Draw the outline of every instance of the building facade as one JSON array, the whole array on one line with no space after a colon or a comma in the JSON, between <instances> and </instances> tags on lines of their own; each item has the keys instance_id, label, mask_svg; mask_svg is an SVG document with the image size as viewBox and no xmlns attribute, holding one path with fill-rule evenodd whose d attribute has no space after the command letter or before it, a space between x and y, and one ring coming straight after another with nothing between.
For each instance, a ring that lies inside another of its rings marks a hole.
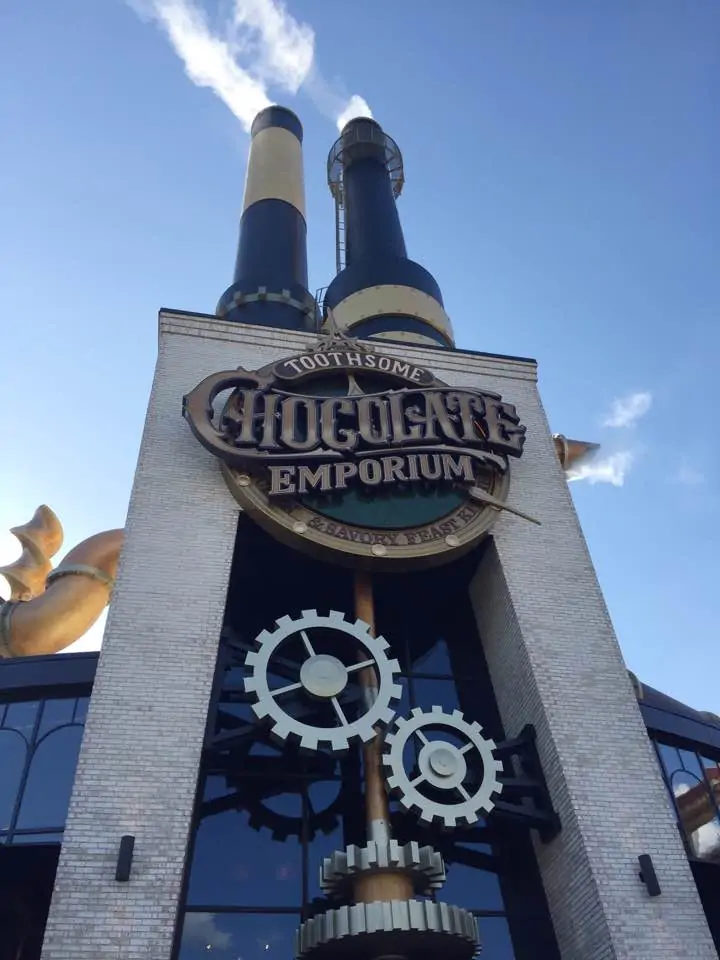
<instances>
[{"instance_id":1,"label":"building facade","mask_svg":"<svg viewBox=\"0 0 720 960\"><path fill-rule=\"evenodd\" d=\"M0 877L20 868L28 884L8 908L16 960L256 958L471 958L636 958L715 958L720 841L720 723L640 686L623 663L538 392L534 360L457 350L436 279L408 256L395 202L403 184L401 151L374 121L351 121L330 153L328 179L336 204L338 272L319 306L308 292L300 123L289 111L273 106L255 121L235 277L213 316L161 311L158 359L102 652L94 657L7 659L0 668L0 736L11 742ZM32 925L22 919L29 903L37 913Z\"/></svg>"}]
</instances>

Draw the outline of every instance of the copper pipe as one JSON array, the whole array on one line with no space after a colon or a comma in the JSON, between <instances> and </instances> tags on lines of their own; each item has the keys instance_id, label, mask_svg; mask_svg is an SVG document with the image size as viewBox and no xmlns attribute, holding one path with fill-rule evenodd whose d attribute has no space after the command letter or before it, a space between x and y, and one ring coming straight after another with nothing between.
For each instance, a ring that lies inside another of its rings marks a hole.
<instances>
[{"instance_id":1,"label":"copper pipe","mask_svg":"<svg viewBox=\"0 0 720 960\"><path fill-rule=\"evenodd\" d=\"M414 894L412 882L405 874L396 870L388 870L384 872L374 872L363 874L359 874L354 884L354 898L356 903L369 903L381 901L407 900L412 899Z\"/></svg>"},{"instance_id":2,"label":"copper pipe","mask_svg":"<svg viewBox=\"0 0 720 960\"><path fill-rule=\"evenodd\" d=\"M376 729L376 737L363 748L366 814L368 840L388 841L391 837L389 807L382 766L382 740L380 731ZM358 877L354 890L356 902L372 902L382 900L403 900L413 898L412 880L399 871L387 871L382 873L372 873ZM374 602L371 575L364 571L356 571L354 584L356 617L367 623L374 636L376 632ZM360 672L360 683L364 689L366 698L374 698L378 681L373 667Z\"/></svg>"}]
</instances>

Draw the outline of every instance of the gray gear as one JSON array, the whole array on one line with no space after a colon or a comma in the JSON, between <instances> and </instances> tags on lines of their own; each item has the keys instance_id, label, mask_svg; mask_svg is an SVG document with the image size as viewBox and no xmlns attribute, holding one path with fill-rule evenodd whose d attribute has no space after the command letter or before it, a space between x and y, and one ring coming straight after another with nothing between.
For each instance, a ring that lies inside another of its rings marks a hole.
<instances>
[{"instance_id":1,"label":"gray gear","mask_svg":"<svg viewBox=\"0 0 720 960\"><path fill-rule=\"evenodd\" d=\"M368 625L360 620L348 622L340 611L331 611L327 616L318 614L316 610L305 610L298 620L285 616L277 620L275 630L261 632L256 639L258 650L247 652L245 663L251 674L244 679L245 690L257 699L252 708L258 719L270 721L272 734L280 740L298 739L302 749L314 751L326 743L333 752L343 752L354 741L367 742L373 739L376 726L386 727L395 716L392 707L401 697L402 689L396 681L400 668L398 661L387 657L389 643L381 636L374 638ZM288 638L299 632L309 656L302 664L298 681L272 690L267 681L273 655ZM320 727L305 723L285 711L279 702L287 693L302 692L308 697L332 702L339 724L335 727ZM332 629L351 636L369 655L363 661L346 664L334 656L316 653L307 632L316 628ZM337 698L347 685L349 673L373 667L378 681L374 696L361 698L359 709L366 711L352 721L347 718Z\"/></svg>"},{"instance_id":2,"label":"gray gear","mask_svg":"<svg viewBox=\"0 0 720 960\"><path fill-rule=\"evenodd\" d=\"M426 900L398 900L361 903L329 910L303 923L295 935L295 953L298 960L331 960L341 955L346 960L363 960L368 957L387 956L411 956L417 960L470 960L477 955L479 948L478 926L475 918L468 910L443 903Z\"/></svg>"},{"instance_id":3,"label":"gray gear","mask_svg":"<svg viewBox=\"0 0 720 960\"><path fill-rule=\"evenodd\" d=\"M403 845L394 839L383 843L372 841L363 847L352 845L343 850L335 851L330 857L324 858L320 871L320 888L326 895L337 898L346 898L351 892L354 881L360 873L369 872L377 873L391 870L403 873L411 879L416 895L430 895L444 885L446 877L442 855L429 846L420 846L415 840Z\"/></svg>"},{"instance_id":4,"label":"gray gear","mask_svg":"<svg viewBox=\"0 0 720 960\"><path fill-rule=\"evenodd\" d=\"M446 828L453 828L460 823L472 824L476 822L481 811L490 812L494 805L493 794L500 793L502 786L496 777L502 770L502 763L494 757L495 741L482 735L482 727L476 722L469 723L458 709L447 714L437 705L427 712L415 707L409 718L397 718L395 727L385 738L383 762L388 773L387 783L405 809L418 812L421 820L431 823L439 819ZM482 761L482 778L476 792L472 795L464 785L468 770L465 755L471 752L478 752ZM404 748L414 734L422 744L418 758L419 774L412 780L405 769L403 758ZM468 742L459 749L452 741L426 738L423 728L438 730L447 729ZM447 796L447 800L440 801L428 798L419 790L424 784Z\"/></svg>"}]
</instances>

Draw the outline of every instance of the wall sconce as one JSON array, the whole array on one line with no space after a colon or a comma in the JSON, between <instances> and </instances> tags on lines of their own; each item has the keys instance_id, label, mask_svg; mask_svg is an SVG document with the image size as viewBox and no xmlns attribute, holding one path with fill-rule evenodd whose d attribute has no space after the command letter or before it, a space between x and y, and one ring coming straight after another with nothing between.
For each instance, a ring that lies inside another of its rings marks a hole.
<instances>
[{"instance_id":1,"label":"wall sconce","mask_svg":"<svg viewBox=\"0 0 720 960\"><path fill-rule=\"evenodd\" d=\"M127 882L130 878L133 857L135 838L133 835L125 835L121 837L117 861L115 879L119 882Z\"/></svg>"},{"instance_id":2,"label":"wall sconce","mask_svg":"<svg viewBox=\"0 0 720 960\"><path fill-rule=\"evenodd\" d=\"M648 894L652 897L658 896L662 893L657 877L652 860L650 855L645 854L638 857L639 866L640 866L639 878L646 886Z\"/></svg>"}]
</instances>

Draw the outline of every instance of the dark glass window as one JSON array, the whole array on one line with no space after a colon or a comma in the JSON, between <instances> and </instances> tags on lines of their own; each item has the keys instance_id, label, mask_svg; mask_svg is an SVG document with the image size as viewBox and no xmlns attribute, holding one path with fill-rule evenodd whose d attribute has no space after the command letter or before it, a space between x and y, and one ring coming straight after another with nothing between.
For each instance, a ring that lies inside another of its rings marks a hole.
<instances>
[{"instance_id":1,"label":"dark glass window","mask_svg":"<svg viewBox=\"0 0 720 960\"><path fill-rule=\"evenodd\" d=\"M452 678L452 668L450 660L449 650L447 642L443 639L438 639L427 651L420 654L413 662L413 669L415 673L422 674L428 674L436 676L443 676Z\"/></svg>"},{"instance_id":2,"label":"dark glass window","mask_svg":"<svg viewBox=\"0 0 720 960\"><path fill-rule=\"evenodd\" d=\"M45 831L37 833L26 833L22 831L16 831L14 837L14 845L25 844L51 844L61 842L63 834L62 831L57 832L49 831Z\"/></svg>"},{"instance_id":3,"label":"dark glass window","mask_svg":"<svg viewBox=\"0 0 720 960\"><path fill-rule=\"evenodd\" d=\"M30 834L53 839L64 827L72 788L83 729L82 722L88 699L84 698L57 698L9 703L0 707L0 835L5 842L28 842Z\"/></svg>"},{"instance_id":4,"label":"dark glass window","mask_svg":"<svg viewBox=\"0 0 720 960\"><path fill-rule=\"evenodd\" d=\"M206 960L210 957L216 960L289 960L294 956L294 935L299 923L299 916L294 914L201 912L187 912L184 919L179 955L179 960Z\"/></svg>"},{"instance_id":5,"label":"dark glass window","mask_svg":"<svg viewBox=\"0 0 720 960\"><path fill-rule=\"evenodd\" d=\"M492 872L458 862L446 864L447 880L442 889L442 899L454 905L474 910L491 910L504 911L504 904L497 874ZM489 845L478 844L476 850L491 855L491 849ZM472 862L471 856L467 858Z\"/></svg>"},{"instance_id":6,"label":"dark glass window","mask_svg":"<svg viewBox=\"0 0 720 960\"><path fill-rule=\"evenodd\" d=\"M455 684L452 680L438 679L432 679L424 678L413 678L411 685L412 691L411 695L412 705L427 711L436 705L442 707L444 711L450 713L459 708L459 701L458 694Z\"/></svg>"},{"instance_id":7,"label":"dark glass window","mask_svg":"<svg viewBox=\"0 0 720 960\"><path fill-rule=\"evenodd\" d=\"M342 817L337 818L335 824L329 818L326 826L320 819L320 811L338 809L343 800L342 783L338 780L334 781L319 781L308 785L306 801L308 808L309 825L315 823L314 836L308 848L309 860L307 900L311 901L322 896L320 887L319 866L324 858L329 857L337 850L345 847Z\"/></svg>"},{"instance_id":8,"label":"dark glass window","mask_svg":"<svg viewBox=\"0 0 720 960\"><path fill-rule=\"evenodd\" d=\"M666 784L672 798L685 841L689 856L699 860L720 862L720 770L718 760L687 749L683 749L657 741L656 746Z\"/></svg>"},{"instance_id":9,"label":"dark glass window","mask_svg":"<svg viewBox=\"0 0 720 960\"><path fill-rule=\"evenodd\" d=\"M704 756L700 757L708 783L714 795L716 805L720 805L720 760Z\"/></svg>"},{"instance_id":10,"label":"dark glass window","mask_svg":"<svg viewBox=\"0 0 720 960\"><path fill-rule=\"evenodd\" d=\"M477 916L482 947L482 954L494 960L514 960L515 957L508 922L504 917L497 917Z\"/></svg>"},{"instance_id":11,"label":"dark glass window","mask_svg":"<svg viewBox=\"0 0 720 960\"><path fill-rule=\"evenodd\" d=\"M82 727L70 726L54 730L38 743L31 762L29 774L23 795L16 828L62 827L66 819L82 737Z\"/></svg>"},{"instance_id":12,"label":"dark glass window","mask_svg":"<svg viewBox=\"0 0 720 960\"><path fill-rule=\"evenodd\" d=\"M17 799L26 762L27 744L24 738L14 730L0 729L0 831L7 830L10 826Z\"/></svg>"},{"instance_id":13,"label":"dark glass window","mask_svg":"<svg viewBox=\"0 0 720 960\"><path fill-rule=\"evenodd\" d=\"M38 736L41 737L56 727L72 723L76 705L75 699L56 699L54 700L46 700L43 705L41 722L38 731Z\"/></svg>"},{"instance_id":14,"label":"dark glass window","mask_svg":"<svg viewBox=\"0 0 720 960\"><path fill-rule=\"evenodd\" d=\"M265 906L269 904L299 908L302 901L302 858L298 837L288 838L284 843L268 843L261 828L250 827L248 810L230 809L202 817L196 837L193 864L187 902L193 905L232 906ZM280 794L267 801L268 808L280 815L302 820L302 797L294 794ZM210 784L210 795L215 786Z\"/></svg>"},{"instance_id":15,"label":"dark glass window","mask_svg":"<svg viewBox=\"0 0 720 960\"><path fill-rule=\"evenodd\" d=\"M274 742L267 724L258 723L250 706L253 696L244 692L245 657L261 630L272 630L275 620L309 609L342 611L353 620L352 574L281 547L252 525L241 519L199 780L195 830L186 873L184 903L176 943L175 960L197 960L205 957L291 960L294 934L301 922L335 904L322 894L319 875L323 859L351 845L367 844L362 749L353 745L341 758L322 749L304 754L291 739ZM439 706L448 713L460 709L468 720L481 722L488 736L504 739L464 582L448 568L443 585L426 590L412 578L377 578L376 629L388 640L401 668L402 699L396 709L398 716ZM433 846L444 858L448 880L435 898L471 910L479 919L485 953L501 960L535 960L539 943L544 960L557 960L557 953L528 830L508 841L508 821L496 827L492 816L458 832L425 823L394 799L390 803L391 832L400 843L412 841ZM269 677L270 688L295 684L308 651L301 642L290 641L272 663L276 674ZM328 704L294 695L296 717L325 726L323 709ZM335 653L337 636L311 635L313 649L345 658L349 652ZM533 932L513 951L507 919L512 927ZM352 714L357 697L349 685L341 696L343 709ZM524 878L519 893L509 892L518 873Z\"/></svg>"},{"instance_id":16,"label":"dark glass window","mask_svg":"<svg viewBox=\"0 0 720 960\"><path fill-rule=\"evenodd\" d=\"M5 716L3 726L18 731L29 742L32 737L36 722L40 705L40 701L26 701L24 702L12 703L8 705Z\"/></svg>"},{"instance_id":17,"label":"dark glass window","mask_svg":"<svg viewBox=\"0 0 720 960\"><path fill-rule=\"evenodd\" d=\"M84 724L86 719L89 705L89 697L81 697L77 699L73 722Z\"/></svg>"}]
</instances>

